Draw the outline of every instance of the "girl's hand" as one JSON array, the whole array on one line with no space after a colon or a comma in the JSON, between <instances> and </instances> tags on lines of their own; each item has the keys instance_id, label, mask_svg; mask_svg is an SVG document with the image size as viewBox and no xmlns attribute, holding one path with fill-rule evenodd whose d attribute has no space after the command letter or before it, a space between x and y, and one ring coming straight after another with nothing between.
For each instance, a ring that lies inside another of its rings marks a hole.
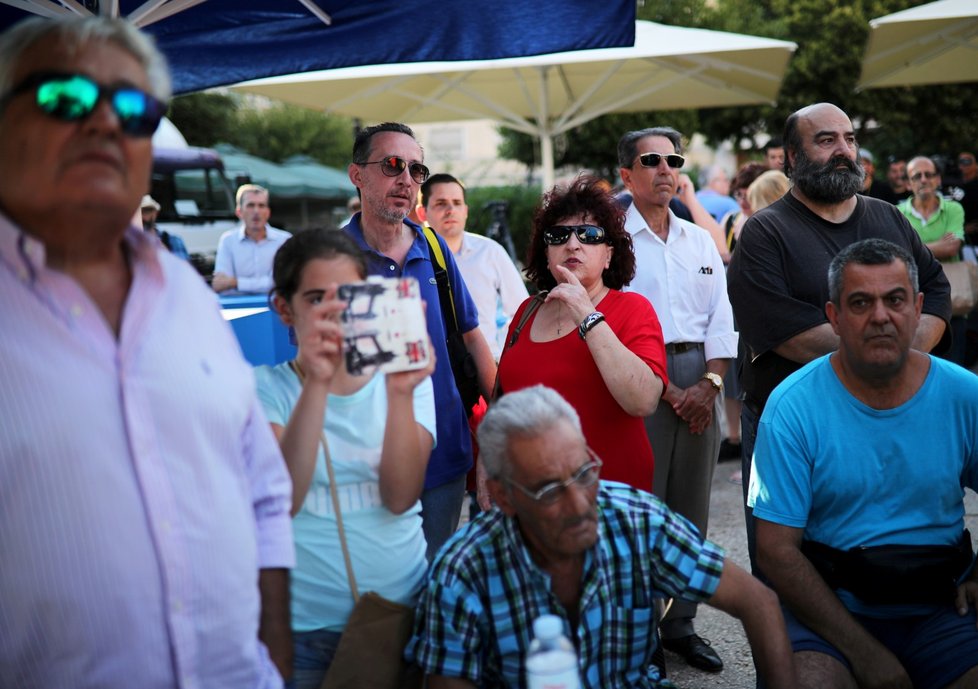
<instances>
[{"instance_id":1,"label":"girl's hand","mask_svg":"<svg viewBox=\"0 0 978 689\"><path fill-rule=\"evenodd\" d=\"M300 364L309 382L329 384L343 363L342 357L343 347L343 333L340 321L340 315L346 305L345 301L335 299L336 288L334 285L306 315L302 322L295 325L298 343Z\"/></svg>"},{"instance_id":2,"label":"girl's hand","mask_svg":"<svg viewBox=\"0 0 978 689\"><path fill-rule=\"evenodd\" d=\"M390 373L386 374L386 382L388 394L393 394L412 395L414 390L420 383L431 375L435 369L436 359L435 351L432 345L430 338L428 338L429 361L427 365L423 368L413 370Z\"/></svg>"}]
</instances>

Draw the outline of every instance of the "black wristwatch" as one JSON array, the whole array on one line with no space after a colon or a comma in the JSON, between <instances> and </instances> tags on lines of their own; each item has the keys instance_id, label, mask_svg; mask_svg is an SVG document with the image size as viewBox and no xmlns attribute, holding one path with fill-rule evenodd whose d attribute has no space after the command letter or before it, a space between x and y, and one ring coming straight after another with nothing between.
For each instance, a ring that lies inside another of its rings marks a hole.
<instances>
[{"instance_id":1,"label":"black wristwatch","mask_svg":"<svg viewBox=\"0 0 978 689\"><path fill-rule=\"evenodd\" d=\"M605 316L601 312L595 311L584 318L579 326L578 331L579 335L582 340L585 340L587 333L597 325L605 320Z\"/></svg>"}]
</instances>

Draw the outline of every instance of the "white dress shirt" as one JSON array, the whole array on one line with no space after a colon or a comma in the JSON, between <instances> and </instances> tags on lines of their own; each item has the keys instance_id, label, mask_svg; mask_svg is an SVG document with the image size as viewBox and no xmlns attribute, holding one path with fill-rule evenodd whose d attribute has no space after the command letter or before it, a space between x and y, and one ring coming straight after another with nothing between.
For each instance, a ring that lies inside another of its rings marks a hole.
<instances>
[{"instance_id":1,"label":"white dress shirt","mask_svg":"<svg viewBox=\"0 0 978 689\"><path fill-rule=\"evenodd\" d=\"M666 343L699 342L704 344L705 359L732 358L737 355L738 333L734 330L732 310L727 294L724 265L710 235L705 229L677 217L669 210L669 231L665 242L650 229L633 202L627 210L625 228L632 237L636 263L636 275L626 290L638 292L650 300L658 316Z\"/></svg>"},{"instance_id":2,"label":"white dress shirt","mask_svg":"<svg viewBox=\"0 0 978 689\"><path fill-rule=\"evenodd\" d=\"M215 272L235 277L237 281L237 291L249 293L268 293L273 286L272 273L274 257L277 251L292 234L266 224L266 238L259 243L246 235L243 223L235 229L226 231L220 238L216 255Z\"/></svg>"},{"instance_id":3,"label":"white dress shirt","mask_svg":"<svg viewBox=\"0 0 978 689\"><path fill-rule=\"evenodd\" d=\"M495 359L499 359L509 324L518 308L528 296L528 292L520 274L507 252L498 242L477 234L465 232L459 252L453 256L477 308L480 328ZM496 320L501 309L503 318Z\"/></svg>"}]
</instances>

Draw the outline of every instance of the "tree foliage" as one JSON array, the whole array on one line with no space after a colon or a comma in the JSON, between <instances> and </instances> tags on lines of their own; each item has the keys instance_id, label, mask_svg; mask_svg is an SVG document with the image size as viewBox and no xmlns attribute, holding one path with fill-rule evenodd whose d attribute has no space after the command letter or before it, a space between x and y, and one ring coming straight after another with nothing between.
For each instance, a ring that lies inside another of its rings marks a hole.
<instances>
[{"instance_id":1,"label":"tree foliage","mask_svg":"<svg viewBox=\"0 0 978 689\"><path fill-rule=\"evenodd\" d=\"M556 164L591 169L611 179L616 171L614 159L617 140L626 130L665 122L685 133L700 132L714 145L732 139L737 147L751 149L760 134L780 136L787 115L810 103L826 101L837 104L853 118L861 145L871 148L879 160L891 155L906 157L914 154L953 153L962 149L973 149L978 141L978 83L855 91L869 34L869 19L918 5L930 0L647 0L638 6L638 18L660 23L743 33L793 41L799 45L790 62L775 106L757 106L603 116L561 137ZM504 142L499 154L531 165L540 160L529 136L503 130Z\"/></svg>"},{"instance_id":2,"label":"tree foliage","mask_svg":"<svg viewBox=\"0 0 978 689\"><path fill-rule=\"evenodd\" d=\"M250 154L278 163L295 154L308 155L324 165L343 168L348 164L353 141L353 122L346 117L330 116L303 108L282 104L260 109L244 104L239 96L207 92L176 97L171 104L169 116L191 145L209 147L219 143L230 143Z\"/></svg>"}]
</instances>

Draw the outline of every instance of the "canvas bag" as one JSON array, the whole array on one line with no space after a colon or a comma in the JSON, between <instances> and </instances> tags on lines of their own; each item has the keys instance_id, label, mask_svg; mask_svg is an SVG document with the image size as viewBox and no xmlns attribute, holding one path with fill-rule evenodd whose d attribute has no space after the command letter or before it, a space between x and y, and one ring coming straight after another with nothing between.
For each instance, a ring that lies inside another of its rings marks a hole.
<instances>
[{"instance_id":1,"label":"canvas bag","mask_svg":"<svg viewBox=\"0 0 978 689\"><path fill-rule=\"evenodd\" d=\"M951 263L941 264L951 288L951 307L953 316L963 316L971 312L978 304L978 265L964 260Z\"/></svg>"}]
</instances>

